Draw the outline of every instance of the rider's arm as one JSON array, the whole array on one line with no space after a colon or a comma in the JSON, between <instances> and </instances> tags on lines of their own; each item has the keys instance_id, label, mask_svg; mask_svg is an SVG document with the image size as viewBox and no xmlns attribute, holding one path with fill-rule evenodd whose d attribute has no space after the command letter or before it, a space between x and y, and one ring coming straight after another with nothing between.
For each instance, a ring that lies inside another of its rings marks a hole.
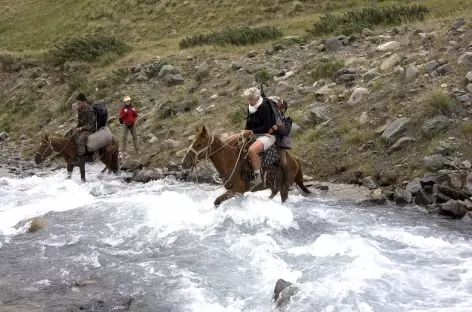
<instances>
[{"instance_id":1,"label":"rider's arm","mask_svg":"<svg viewBox=\"0 0 472 312\"><path fill-rule=\"evenodd\" d=\"M86 124L81 127L82 129L83 130L93 132L95 132L96 128L96 115L95 111L91 108L86 111L87 116L86 117Z\"/></svg>"},{"instance_id":2,"label":"rider's arm","mask_svg":"<svg viewBox=\"0 0 472 312\"><path fill-rule=\"evenodd\" d=\"M292 125L292 121L291 118L287 117L284 121L284 126L278 129L277 133L282 136L285 136L290 134Z\"/></svg>"}]
</instances>

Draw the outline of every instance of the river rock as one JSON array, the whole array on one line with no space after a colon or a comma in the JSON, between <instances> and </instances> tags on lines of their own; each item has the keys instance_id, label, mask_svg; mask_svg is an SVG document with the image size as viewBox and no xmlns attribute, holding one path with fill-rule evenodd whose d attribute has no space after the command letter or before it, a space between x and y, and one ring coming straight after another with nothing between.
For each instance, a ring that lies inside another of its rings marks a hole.
<instances>
[{"instance_id":1,"label":"river rock","mask_svg":"<svg viewBox=\"0 0 472 312\"><path fill-rule=\"evenodd\" d=\"M326 39L324 44L327 52L335 52L341 50L343 47L343 45L341 41L336 37L334 37Z\"/></svg>"},{"instance_id":2,"label":"river rock","mask_svg":"<svg viewBox=\"0 0 472 312\"><path fill-rule=\"evenodd\" d=\"M378 188L378 184L375 178L374 178L370 176L362 179L362 185L367 188L371 190Z\"/></svg>"},{"instance_id":3,"label":"river rock","mask_svg":"<svg viewBox=\"0 0 472 312\"><path fill-rule=\"evenodd\" d=\"M449 183L452 188L458 189L462 189L463 186L462 177L460 173L450 173L449 176Z\"/></svg>"},{"instance_id":4,"label":"river rock","mask_svg":"<svg viewBox=\"0 0 472 312\"><path fill-rule=\"evenodd\" d=\"M437 191L447 196L452 199L457 200L465 200L469 198L470 197L460 191L447 186L439 185L435 185Z\"/></svg>"},{"instance_id":5,"label":"river rock","mask_svg":"<svg viewBox=\"0 0 472 312\"><path fill-rule=\"evenodd\" d=\"M460 219L467 213L466 205L465 205L459 201L455 200L450 200L443 204L442 204L440 208L442 213L451 215L455 218Z\"/></svg>"},{"instance_id":6,"label":"river rock","mask_svg":"<svg viewBox=\"0 0 472 312\"><path fill-rule=\"evenodd\" d=\"M412 195L408 190L400 188L401 187L396 187L394 193L394 200L396 204L401 205L410 204L412 201Z\"/></svg>"},{"instance_id":7,"label":"river rock","mask_svg":"<svg viewBox=\"0 0 472 312\"><path fill-rule=\"evenodd\" d=\"M142 169L143 167L143 165L140 160L129 158L127 158L122 161L122 163L121 170L125 171L129 170L133 170Z\"/></svg>"},{"instance_id":8,"label":"river rock","mask_svg":"<svg viewBox=\"0 0 472 312\"><path fill-rule=\"evenodd\" d=\"M446 116L442 115L438 115L434 117L429 119L428 119L423 123L422 130L423 133L426 137L431 138L436 134L450 126L451 122Z\"/></svg>"},{"instance_id":9,"label":"river rock","mask_svg":"<svg viewBox=\"0 0 472 312\"><path fill-rule=\"evenodd\" d=\"M407 189L411 194L415 195L419 192L421 191L422 187L421 183L421 179L419 178L415 178L415 179L409 182L406 187L406 191Z\"/></svg>"},{"instance_id":10,"label":"river rock","mask_svg":"<svg viewBox=\"0 0 472 312\"><path fill-rule=\"evenodd\" d=\"M420 189L416 194L414 198L414 202L416 205L420 205L424 206L429 205L433 203L433 200L432 195L427 193L424 189Z\"/></svg>"},{"instance_id":11,"label":"river rock","mask_svg":"<svg viewBox=\"0 0 472 312\"><path fill-rule=\"evenodd\" d=\"M274 300L277 307L279 308L287 306L290 302L292 296L296 294L299 290L298 288L293 285L293 284L282 279L279 279L276 283L274 290L273 299Z\"/></svg>"},{"instance_id":12,"label":"river rock","mask_svg":"<svg viewBox=\"0 0 472 312\"><path fill-rule=\"evenodd\" d=\"M442 184L446 184L449 182L449 178L448 174L440 172L436 173L426 173L422 179L421 177L421 182L423 186L426 185Z\"/></svg>"},{"instance_id":13,"label":"river rock","mask_svg":"<svg viewBox=\"0 0 472 312\"><path fill-rule=\"evenodd\" d=\"M131 179L132 181L136 182L145 183L149 182L153 180L158 180L163 178L164 177L163 172L161 169L157 169L154 168L150 169L143 169L136 172L135 173Z\"/></svg>"},{"instance_id":14,"label":"river rock","mask_svg":"<svg viewBox=\"0 0 472 312\"><path fill-rule=\"evenodd\" d=\"M394 141L401 135L406 131L406 129L410 122L410 118L403 117L398 119L397 119L387 124L387 125L381 137L382 140L386 142L390 142L390 143Z\"/></svg>"},{"instance_id":15,"label":"river rock","mask_svg":"<svg viewBox=\"0 0 472 312\"><path fill-rule=\"evenodd\" d=\"M214 184L216 183L216 179L215 179L218 175L218 173L214 167L210 165L206 165L204 166L198 167L198 169L193 170L190 175L189 178L193 181L198 181L198 183L205 183Z\"/></svg>"},{"instance_id":16,"label":"river rock","mask_svg":"<svg viewBox=\"0 0 472 312\"><path fill-rule=\"evenodd\" d=\"M461 56L458 61L458 64L462 64L468 66L466 67L472 68L472 52L467 52Z\"/></svg>"},{"instance_id":17,"label":"river rock","mask_svg":"<svg viewBox=\"0 0 472 312\"><path fill-rule=\"evenodd\" d=\"M426 168L433 171L438 171L445 168L449 163L449 162L444 156L437 154L436 154L429 156L425 156L423 159L423 163Z\"/></svg>"}]
</instances>

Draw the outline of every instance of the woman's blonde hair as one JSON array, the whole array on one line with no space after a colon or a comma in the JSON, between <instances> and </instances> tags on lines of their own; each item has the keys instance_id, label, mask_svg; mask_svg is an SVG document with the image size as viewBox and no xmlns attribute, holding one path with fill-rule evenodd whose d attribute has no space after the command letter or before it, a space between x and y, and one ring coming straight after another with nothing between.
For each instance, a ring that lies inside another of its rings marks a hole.
<instances>
[{"instance_id":1,"label":"woman's blonde hair","mask_svg":"<svg viewBox=\"0 0 472 312\"><path fill-rule=\"evenodd\" d=\"M244 89L243 95L248 99L259 99L259 98L261 95L261 93L259 89L255 87L252 87L245 90Z\"/></svg>"}]
</instances>

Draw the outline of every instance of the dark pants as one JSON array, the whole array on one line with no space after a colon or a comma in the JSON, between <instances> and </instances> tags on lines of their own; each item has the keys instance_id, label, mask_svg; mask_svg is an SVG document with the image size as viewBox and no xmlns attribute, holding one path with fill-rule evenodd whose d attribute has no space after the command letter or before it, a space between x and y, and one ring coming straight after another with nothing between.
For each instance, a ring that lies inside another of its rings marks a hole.
<instances>
[{"instance_id":1,"label":"dark pants","mask_svg":"<svg viewBox=\"0 0 472 312\"><path fill-rule=\"evenodd\" d=\"M91 132L85 131L78 131L80 132L75 132L73 136L74 138L74 140L77 146L77 154L78 156L82 156L85 154L86 150L86 145L88 137L91 135Z\"/></svg>"}]
</instances>

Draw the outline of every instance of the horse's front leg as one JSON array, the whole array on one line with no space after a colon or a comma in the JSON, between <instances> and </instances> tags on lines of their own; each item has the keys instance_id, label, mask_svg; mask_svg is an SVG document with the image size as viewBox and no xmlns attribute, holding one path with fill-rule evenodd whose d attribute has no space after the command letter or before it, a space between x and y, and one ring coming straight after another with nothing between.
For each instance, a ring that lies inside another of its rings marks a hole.
<instances>
[{"instance_id":1,"label":"horse's front leg","mask_svg":"<svg viewBox=\"0 0 472 312\"><path fill-rule=\"evenodd\" d=\"M218 197L214 202L214 205L217 206L218 206L223 202L239 194L241 194L236 192L229 190L223 194Z\"/></svg>"},{"instance_id":2,"label":"horse's front leg","mask_svg":"<svg viewBox=\"0 0 472 312\"><path fill-rule=\"evenodd\" d=\"M67 179L71 179L72 174L74 166L74 164L68 163L67 164Z\"/></svg>"}]
</instances>

